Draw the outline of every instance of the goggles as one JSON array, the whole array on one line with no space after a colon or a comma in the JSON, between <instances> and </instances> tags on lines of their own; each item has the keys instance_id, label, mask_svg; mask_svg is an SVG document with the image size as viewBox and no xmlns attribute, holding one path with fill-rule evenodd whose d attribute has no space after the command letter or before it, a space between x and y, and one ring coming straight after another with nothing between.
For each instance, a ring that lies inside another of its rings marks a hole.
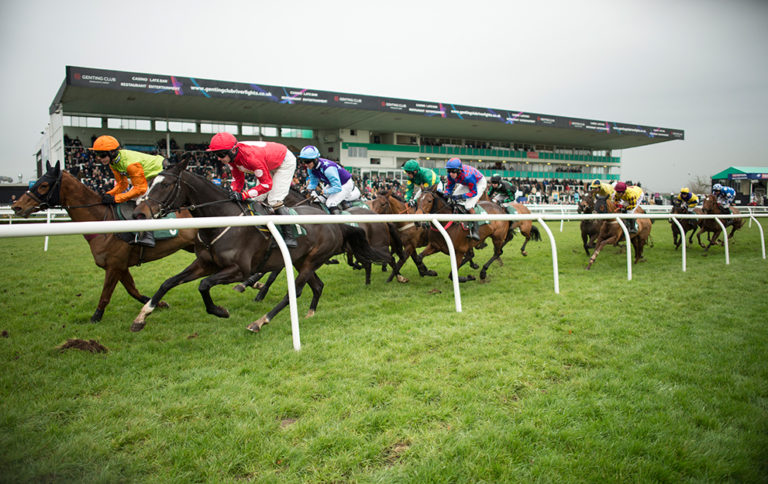
<instances>
[{"instance_id":1,"label":"goggles","mask_svg":"<svg viewBox=\"0 0 768 484\"><path fill-rule=\"evenodd\" d=\"M461 169L447 169L447 172L450 173L455 173L457 174L461 172Z\"/></svg>"},{"instance_id":2,"label":"goggles","mask_svg":"<svg viewBox=\"0 0 768 484\"><path fill-rule=\"evenodd\" d=\"M108 157L109 155L109 151L95 151L93 152L95 157L98 158Z\"/></svg>"},{"instance_id":3,"label":"goggles","mask_svg":"<svg viewBox=\"0 0 768 484\"><path fill-rule=\"evenodd\" d=\"M215 154L216 158L221 159L225 158L226 156L230 155L230 152L228 151L216 151Z\"/></svg>"}]
</instances>

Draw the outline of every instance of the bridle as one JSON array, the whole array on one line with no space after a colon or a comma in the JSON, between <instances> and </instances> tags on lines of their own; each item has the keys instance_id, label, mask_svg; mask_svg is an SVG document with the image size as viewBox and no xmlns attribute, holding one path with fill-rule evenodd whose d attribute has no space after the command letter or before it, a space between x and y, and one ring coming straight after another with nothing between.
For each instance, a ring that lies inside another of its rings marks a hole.
<instances>
[{"instance_id":1,"label":"bridle","mask_svg":"<svg viewBox=\"0 0 768 484\"><path fill-rule=\"evenodd\" d=\"M40 183L47 181L45 176L37 183L33 187L26 191L26 195L33 199L38 205L39 209L44 210L52 207L56 207L60 206L60 192L62 176L60 171L58 176L50 187L48 191L45 195L41 195L37 192L37 188Z\"/></svg>"},{"instance_id":2,"label":"bridle","mask_svg":"<svg viewBox=\"0 0 768 484\"><path fill-rule=\"evenodd\" d=\"M155 203L160 208L155 214L150 204L146 204L150 211L151 218L158 219L176 211L187 210L191 212L203 207L231 201L227 199L216 200L199 204L193 204L186 206L179 206L174 208L182 194L182 183L188 187L191 186L181 178L184 172L177 174L167 172L163 172L159 176L167 177L175 179L173 189L161 201L150 196L152 191L151 187L144 199Z\"/></svg>"}]
</instances>

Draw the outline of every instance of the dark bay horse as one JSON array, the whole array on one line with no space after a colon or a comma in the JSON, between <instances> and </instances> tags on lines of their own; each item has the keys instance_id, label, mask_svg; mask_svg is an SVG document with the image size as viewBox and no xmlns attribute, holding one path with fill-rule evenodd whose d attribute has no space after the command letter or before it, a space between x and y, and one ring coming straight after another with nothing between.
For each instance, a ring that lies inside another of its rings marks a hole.
<instances>
[{"instance_id":1,"label":"dark bay horse","mask_svg":"<svg viewBox=\"0 0 768 484\"><path fill-rule=\"evenodd\" d=\"M586 267L587 271L591 268L601 250L608 244L616 244L624 238L624 232L619 223L615 220L605 220L600 230L596 243L596 247ZM630 235L631 243L635 251L635 255L634 264L645 260L642 256L644 247L647 243L650 235L652 225L650 219L644 218L637 218L638 229L637 233ZM599 198L596 202L595 208L598 213L616 213L618 208L612 200L603 198ZM640 213L644 213L640 207Z\"/></svg>"},{"instance_id":2,"label":"dark bay horse","mask_svg":"<svg viewBox=\"0 0 768 484\"><path fill-rule=\"evenodd\" d=\"M458 270L468 259L466 256L471 250L488 237L492 238L494 249L493 255L483 266L480 273L480 278L485 279L488 267L503 254L502 248L511 239L513 235L509 221L501 220L495 220L478 227L479 241L468 238L468 230L461 223L449 222L443 226L449 235L454 247ZM417 213L448 214L453 212L453 208L448 202L444 194L437 191L423 191L417 205ZM444 238L435 228L431 228L428 237L428 243L425 249L418 256L422 258L437 252L450 253ZM495 203L488 201L477 202L489 214L505 214L505 210ZM459 277L460 282L474 279L473 275L465 277Z\"/></svg>"},{"instance_id":3,"label":"dark bay horse","mask_svg":"<svg viewBox=\"0 0 768 484\"><path fill-rule=\"evenodd\" d=\"M177 285L204 277L198 287L208 313L220 317L229 317L228 310L214 304L209 292L214 285L241 282L254 273L277 271L283 267L283 259L269 232L252 226L199 229L195 245L196 260L178 274L166 280L136 318L131 327L131 331L140 331L146 325L146 317L151 313L162 296ZM239 216L250 214L251 207L261 214L266 214L266 207L230 201L227 192L201 176L185 171L187 161L182 162L156 176L145 200L137 206L136 212L154 218L165 212L187 206L194 217ZM313 295L307 317L314 316L324 285L315 272L330 258L349 247L360 260L380 262L389 260L390 255L369 247L362 229L344 224L306 224L306 236L299 237L297 248L289 249L293 264L298 272L295 281L297 298L301 295L304 285L308 283ZM255 332L275 317L289 302L287 294L274 308L258 320L248 325L247 329ZM302 215L318 214L318 209L302 206L294 209Z\"/></svg>"},{"instance_id":4,"label":"dark bay horse","mask_svg":"<svg viewBox=\"0 0 768 484\"><path fill-rule=\"evenodd\" d=\"M590 219L580 221L580 227L583 246L587 256L590 256L589 248L595 248L597 238L604 220ZM577 206L577 213L582 214L592 214L595 210L595 199L592 194L586 193L580 200Z\"/></svg>"},{"instance_id":5,"label":"dark bay horse","mask_svg":"<svg viewBox=\"0 0 768 484\"><path fill-rule=\"evenodd\" d=\"M690 230L691 232L687 243L692 243L692 240L700 223L699 219L679 219L678 221L682 227L683 231L683 234L680 233L680 229L670 218L669 222L671 226L675 248L677 250L686 239L686 235ZM672 208L671 213L684 215L693 214L689 210L687 205L677 198L672 198ZM701 209L696 208L693 213L698 214L702 213Z\"/></svg>"},{"instance_id":6,"label":"dark bay horse","mask_svg":"<svg viewBox=\"0 0 768 484\"><path fill-rule=\"evenodd\" d=\"M697 239L701 247L705 248L705 253L713 245L715 244L722 231L719 224L714 219L702 219L699 225L700 227L697 233ZM703 200L703 214L722 214L722 210L718 205L716 195L710 194ZM744 222L742 218L733 218L731 224L731 232L727 236L729 240L733 238L735 231L741 228ZM705 246L700 239L702 232L712 232L710 239L709 244ZM731 212L734 214L740 214L739 210L735 207L731 206Z\"/></svg>"},{"instance_id":7,"label":"dark bay horse","mask_svg":"<svg viewBox=\"0 0 768 484\"><path fill-rule=\"evenodd\" d=\"M157 241L155 247L151 248L132 245L122 240L115 233L86 235L92 255L97 266L105 270L105 275L101 295L95 311L90 320L95 323L101 320L115 288L119 281L131 296L142 303L149 302L149 297L141 294L136 287L129 268L138 264L163 258L181 249L193 252L196 229L179 230L176 237ZM12 207L17 216L25 217L36 211L52 207L61 207L66 210L73 222L116 220L115 206L104 205L101 201L101 195L89 188L68 172L61 170L59 162L53 167L48 163L46 172ZM192 217L187 210L175 213L178 218ZM168 305L162 302L158 304L163 307Z\"/></svg>"}]
</instances>

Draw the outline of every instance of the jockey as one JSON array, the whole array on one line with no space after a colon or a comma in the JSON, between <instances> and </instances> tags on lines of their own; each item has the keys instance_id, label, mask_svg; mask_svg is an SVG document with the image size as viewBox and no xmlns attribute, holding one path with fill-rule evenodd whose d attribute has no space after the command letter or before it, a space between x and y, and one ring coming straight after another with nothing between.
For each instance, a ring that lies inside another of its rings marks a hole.
<instances>
[{"instance_id":1,"label":"jockey","mask_svg":"<svg viewBox=\"0 0 768 484\"><path fill-rule=\"evenodd\" d=\"M147 192L149 182L163 170L164 157L159 155L152 155L130 150L120 149L120 145L116 138L104 135L97 138L94 142L93 147L89 148L93 153L96 160L104 165L109 165L115 180L115 186L102 195L102 204L117 204L141 197ZM153 231L139 232L132 244L154 247L155 243ZM132 186L127 192L129 178Z\"/></svg>"},{"instance_id":2,"label":"jockey","mask_svg":"<svg viewBox=\"0 0 768 484\"><path fill-rule=\"evenodd\" d=\"M618 182L615 186L614 200L620 205L620 211L623 213L638 213L639 204L643 197L643 192L641 188L637 186L628 186L623 182ZM637 219L628 219L629 231L630 235L638 232Z\"/></svg>"},{"instance_id":3,"label":"jockey","mask_svg":"<svg viewBox=\"0 0 768 484\"><path fill-rule=\"evenodd\" d=\"M296 165L296 158L284 145L272 142L239 142L231 133L221 132L214 135L206 151L213 152L220 162L229 166L232 176L231 192L230 199L237 201L253 200L260 201L266 200L277 215L291 215L283 202L288 193ZM298 246L290 227L286 225L279 225L281 233L287 246L292 248ZM254 187L245 189L245 173L254 174L258 182Z\"/></svg>"},{"instance_id":4,"label":"jockey","mask_svg":"<svg viewBox=\"0 0 768 484\"><path fill-rule=\"evenodd\" d=\"M516 201L515 200L515 188L508 182L502 180L500 175L494 174L490 180L491 187L488 191L488 197L493 201L502 205Z\"/></svg>"},{"instance_id":5,"label":"jockey","mask_svg":"<svg viewBox=\"0 0 768 484\"><path fill-rule=\"evenodd\" d=\"M324 202L331 214L337 214L341 212L339 203L359 200L361 193L355 185L350 173L335 162L320 157L320 151L314 146L308 145L301 150L299 158L307 169L308 177L307 190L311 191L311 196L319 202ZM319 196L315 190L320 181L324 184L323 195Z\"/></svg>"},{"instance_id":6,"label":"jockey","mask_svg":"<svg viewBox=\"0 0 768 484\"><path fill-rule=\"evenodd\" d=\"M735 198L736 193L734 189L730 187L722 185L718 183L713 185L712 189L712 193L716 195L717 199L717 203L720 209L722 214L731 214L732 212L730 207ZM727 226L733 224L733 219L727 219L724 224Z\"/></svg>"},{"instance_id":7,"label":"jockey","mask_svg":"<svg viewBox=\"0 0 768 484\"><path fill-rule=\"evenodd\" d=\"M448 178L445 191L445 195L451 198L455 203L455 207L459 209L459 213L475 213L473 209L486 189L487 185L487 181L479 171L471 166L463 164L459 158L452 158L447 162L446 167L448 174ZM470 232L469 237L479 241L478 226L477 222L474 221L470 223Z\"/></svg>"},{"instance_id":8,"label":"jockey","mask_svg":"<svg viewBox=\"0 0 768 484\"><path fill-rule=\"evenodd\" d=\"M601 181L596 179L590 185L590 194L597 197L608 198L612 197L614 193L614 187L607 183L601 183Z\"/></svg>"},{"instance_id":9,"label":"jockey","mask_svg":"<svg viewBox=\"0 0 768 484\"><path fill-rule=\"evenodd\" d=\"M415 206L418 199L421 194L422 188L434 188L439 191L443 191L443 184L438 175L431 169L420 167L419 163L414 159L410 159L403 165L403 169L407 175L405 199L411 206Z\"/></svg>"},{"instance_id":10,"label":"jockey","mask_svg":"<svg viewBox=\"0 0 768 484\"><path fill-rule=\"evenodd\" d=\"M698 197L689 190L689 188L682 188L680 192L676 198L681 202L681 205L686 206L689 213L694 213L694 209L699 201Z\"/></svg>"}]
</instances>

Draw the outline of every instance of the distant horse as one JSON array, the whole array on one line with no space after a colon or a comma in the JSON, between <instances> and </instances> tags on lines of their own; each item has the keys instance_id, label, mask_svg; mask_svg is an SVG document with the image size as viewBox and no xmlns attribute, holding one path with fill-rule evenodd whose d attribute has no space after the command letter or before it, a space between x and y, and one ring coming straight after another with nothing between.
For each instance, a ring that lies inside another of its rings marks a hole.
<instances>
[{"instance_id":1,"label":"distant horse","mask_svg":"<svg viewBox=\"0 0 768 484\"><path fill-rule=\"evenodd\" d=\"M705 252L716 242L722 230L717 222L713 219L702 219L700 225L699 231L697 233L697 239L701 247L705 247ZM722 210L717 203L717 198L715 194L710 194L704 199L703 206L703 213L708 214L722 214ZM741 228L744 223L742 218L733 218L731 225L731 233L727 237L732 240L735 231ZM709 244L705 246L701 241L700 237L702 232L712 232ZM731 212L734 214L740 214L739 210L735 207L731 206Z\"/></svg>"},{"instance_id":2,"label":"distant horse","mask_svg":"<svg viewBox=\"0 0 768 484\"><path fill-rule=\"evenodd\" d=\"M90 319L94 323L101 320L118 281L120 282L131 296L142 303L149 301L149 297L141 294L135 286L129 267L163 258L181 249L193 252L196 229L179 230L175 237L163 240L157 240L155 247L149 248L129 244L114 233L85 235L96 265L105 270L105 274L102 291L97 307ZM73 222L117 220L117 206L104 205L101 201L101 195L90 189L69 172L60 170L60 162L53 167L47 162L47 171L31 188L14 203L12 207L17 216L25 217L36 211L59 206L66 210ZM192 217L188 211L176 212L177 218L187 218ZM168 305L160 302L160 306L164 307Z\"/></svg>"},{"instance_id":3,"label":"distant horse","mask_svg":"<svg viewBox=\"0 0 768 484\"><path fill-rule=\"evenodd\" d=\"M131 331L140 331L146 325L146 319L162 296L175 286L206 276L200 283L199 289L207 312L218 317L229 317L228 310L214 304L210 294L212 286L244 281L250 274L275 271L283 267L283 259L268 231L253 226L200 228L195 245L196 260L180 273L166 280L136 318L131 327ZM137 206L136 212L149 217L187 206L194 217L240 216L252 213L267 214L267 208L260 204L247 204L228 200L227 192L206 179L185 170L187 164L185 160L162 172L156 177L144 202ZM301 295L304 285L308 284L313 294L307 318L314 315L324 286L316 272L331 256L343 252L348 245L359 260L383 262L390 258L389 254L372 249L368 244L362 229L344 224L306 224L306 236L298 237L298 246L290 250L293 265L298 271L295 281L297 298ZM258 320L248 325L247 329L255 332L275 317L289 302L288 293L274 308ZM316 208L300 206L294 209L301 215L319 214Z\"/></svg>"},{"instance_id":4,"label":"distant horse","mask_svg":"<svg viewBox=\"0 0 768 484\"><path fill-rule=\"evenodd\" d=\"M586 267L587 270L591 268L601 250L608 244L615 244L624 238L624 232L619 223L615 220L605 220L602 226L596 242L596 247ZM643 249L647 242L650 235L652 225L650 219L644 218L637 218L638 229L637 233L630 235L631 243L635 251L635 256L634 263L643 262ZM617 207L611 199L598 198L595 204L596 211L599 213L616 213ZM642 208L638 208L639 213L643 213Z\"/></svg>"},{"instance_id":5,"label":"distant horse","mask_svg":"<svg viewBox=\"0 0 768 484\"><path fill-rule=\"evenodd\" d=\"M699 219L686 219L688 218L678 220L683 230L683 234L680 233L680 228L670 219L669 221L671 228L676 251L684 240L685 241L687 232L691 231L690 235L687 243L692 243L692 240L700 223ZM677 198L673 198L672 201L673 206L671 212L673 214L677 214L686 215L691 214L687 205ZM693 213L698 214L702 213L701 209L696 208Z\"/></svg>"},{"instance_id":6,"label":"distant horse","mask_svg":"<svg viewBox=\"0 0 768 484\"><path fill-rule=\"evenodd\" d=\"M488 237L492 238L494 249L493 255L484 265L480 273L480 278L485 279L488 267L503 254L502 248L513 236L510 223L504 220L494 220L487 224L479 225L478 230L480 240L473 240L468 237L468 232L463 223L448 222L444 227L449 235L455 250L457 269L461 267L468 260L465 256L476 246ZM437 191L423 191L417 206L417 213L449 214L453 212L453 208L442 193ZM423 258L437 252L450 253L444 237L433 227L429 233L428 244L418 257ZM500 214L507 213L498 205L489 201L482 201L477 203L489 214ZM471 276L461 277L456 274L460 282L475 279Z\"/></svg>"},{"instance_id":7,"label":"distant horse","mask_svg":"<svg viewBox=\"0 0 768 484\"><path fill-rule=\"evenodd\" d=\"M400 222L396 224L402 244L404 257L399 261L396 269L398 274L401 267L407 260L410 257L416 265L419 271L419 276L437 276L436 272L427 268L417 253L417 248L426 246L428 242L428 229L421 225L413 222ZM380 190L371 204L372 211L381 214L412 214L416 212L416 208L410 206L401 198L390 191L392 190ZM394 277L395 271L389 278Z\"/></svg>"},{"instance_id":8,"label":"distant horse","mask_svg":"<svg viewBox=\"0 0 768 484\"><path fill-rule=\"evenodd\" d=\"M583 246L587 256L590 256L589 248L595 248L597 238L604 220L592 219L588 219L580 221L580 227ZM589 214L593 213L595 209L594 207L595 199L592 194L587 193L580 200L577 206L577 212L580 214Z\"/></svg>"},{"instance_id":9,"label":"distant horse","mask_svg":"<svg viewBox=\"0 0 768 484\"><path fill-rule=\"evenodd\" d=\"M517 228L525 238L520 250L523 256L528 256L527 252L525 249L528 242L532 239L535 241L541 241L541 236L538 229L531 220L521 220L512 222L509 229L510 235L510 240L514 236L514 232ZM531 214L530 210L525 205L515 202L510 202L502 205L498 204L495 204L505 211L501 213L510 213L510 210L506 207L512 207L513 209L511 213L524 214ZM481 202L483 199L481 196Z\"/></svg>"}]
</instances>

